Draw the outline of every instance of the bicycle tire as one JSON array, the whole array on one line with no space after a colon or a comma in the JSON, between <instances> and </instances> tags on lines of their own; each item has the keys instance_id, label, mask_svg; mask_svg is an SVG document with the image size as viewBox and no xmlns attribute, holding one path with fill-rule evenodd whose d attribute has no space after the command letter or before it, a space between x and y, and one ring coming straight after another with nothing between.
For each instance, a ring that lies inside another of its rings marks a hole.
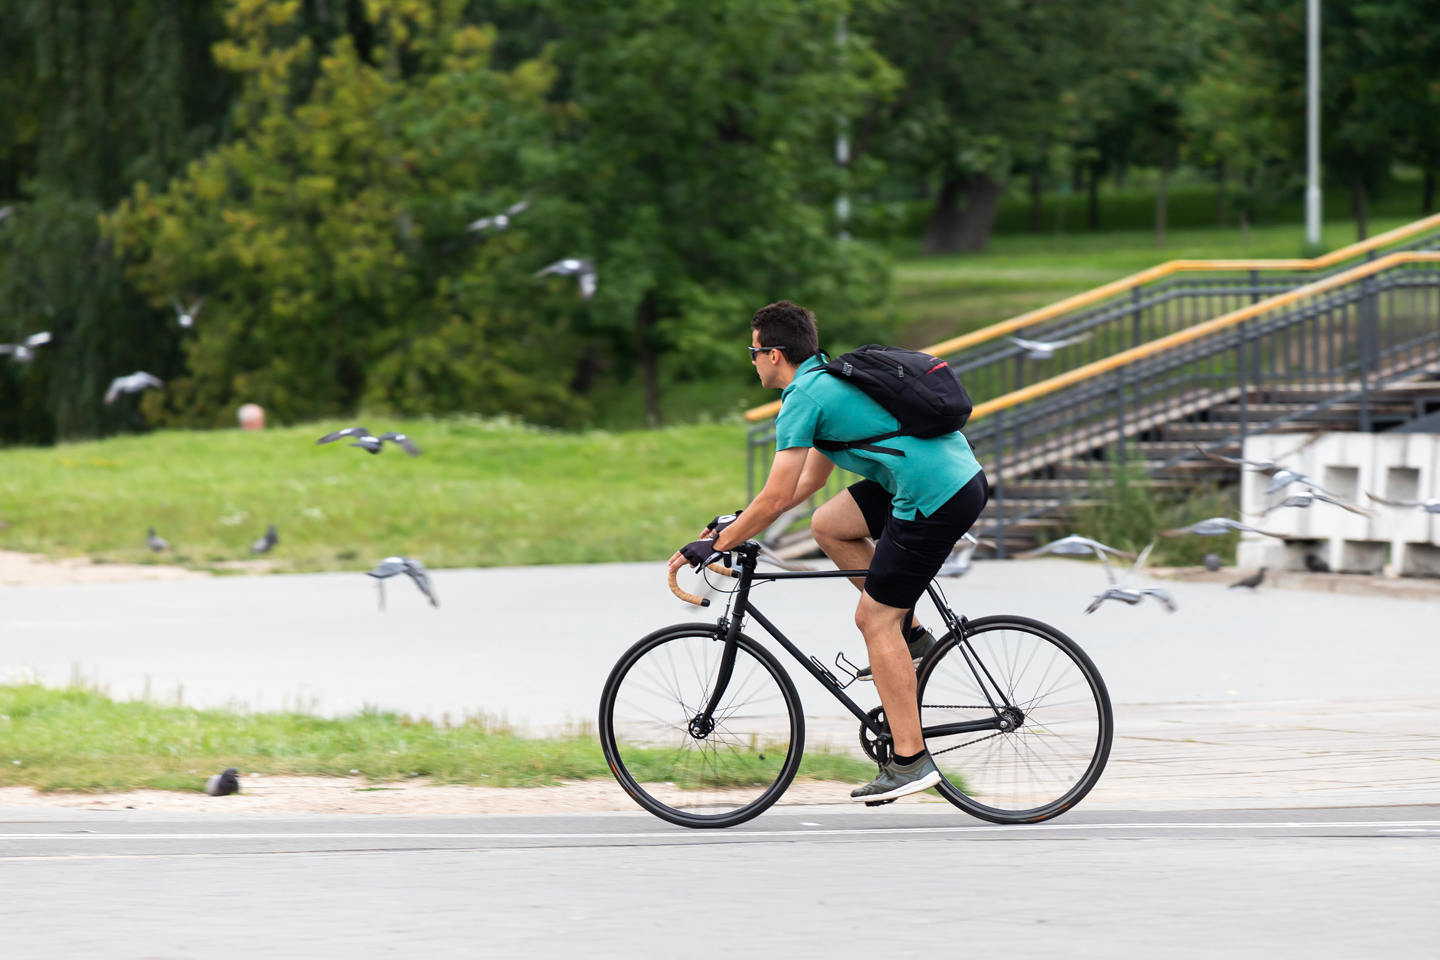
<instances>
[{"instance_id":1,"label":"bicycle tire","mask_svg":"<svg viewBox=\"0 0 1440 960\"><path fill-rule=\"evenodd\" d=\"M688 726L710 694L725 638L715 623L685 623L662 628L641 639L621 656L604 684L599 711L599 732L604 756L621 787L645 810L672 823L691 828L720 828L738 825L762 813L782 795L798 771L804 744L804 719L795 685L776 658L747 635L739 635L734 672L715 714L716 728L703 737L695 737Z\"/></svg>"},{"instance_id":2,"label":"bicycle tire","mask_svg":"<svg viewBox=\"0 0 1440 960\"><path fill-rule=\"evenodd\" d=\"M1097 783L1107 762L1113 738L1113 712L1105 684L1093 662L1075 642L1053 626L1021 616L997 615L969 622L962 645L951 635L940 641L920 667L917 690L923 726L996 715L981 685L1001 684L1023 719L1013 730L963 734L926 740L927 749L943 776L936 788L948 801L973 816L996 823L1036 823L1058 816L1078 803ZM967 663L967 651L983 668Z\"/></svg>"}]
</instances>

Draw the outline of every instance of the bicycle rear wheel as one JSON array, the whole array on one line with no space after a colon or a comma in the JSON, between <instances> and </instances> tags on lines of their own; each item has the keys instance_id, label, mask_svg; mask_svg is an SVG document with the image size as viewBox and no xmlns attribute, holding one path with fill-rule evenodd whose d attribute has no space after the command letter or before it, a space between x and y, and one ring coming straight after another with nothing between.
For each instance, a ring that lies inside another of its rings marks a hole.
<instances>
[{"instance_id":1,"label":"bicycle rear wheel","mask_svg":"<svg viewBox=\"0 0 1440 960\"><path fill-rule=\"evenodd\" d=\"M605 685L600 705L599 730L604 754L621 786L644 808L662 819L688 827L727 827L747 821L772 805L793 779L803 753L804 728L799 699L792 682L775 658L746 635L739 636L733 673L714 712L712 729L695 722L713 692L726 643L716 624L691 623L665 628L642 638L619 659Z\"/></svg>"},{"instance_id":2,"label":"bicycle rear wheel","mask_svg":"<svg viewBox=\"0 0 1440 960\"><path fill-rule=\"evenodd\" d=\"M922 726L990 719L1001 709L1014 725L1007 731L981 731L926 738L926 746L943 777L937 788L949 801L974 816L997 823L1039 822L1059 815L1082 799L1099 779L1109 755L1113 734L1113 714L1105 685L1091 659L1063 633L1038 621L1016 616L993 616L970 622L964 641L946 637L922 664L917 684Z\"/></svg>"}]
</instances>

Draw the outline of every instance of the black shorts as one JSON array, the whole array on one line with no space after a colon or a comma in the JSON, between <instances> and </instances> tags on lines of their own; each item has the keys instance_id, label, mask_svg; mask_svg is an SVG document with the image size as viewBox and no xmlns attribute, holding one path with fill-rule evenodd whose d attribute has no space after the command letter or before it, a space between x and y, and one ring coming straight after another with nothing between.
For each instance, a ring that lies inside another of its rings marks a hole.
<instances>
[{"instance_id":1,"label":"black shorts","mask_svg":"<svg viewBox=\"0 0 1440 960\"><path fill-rule=\"evenodd\" d=\"M960 538L973 525L988 501L988 483L982 470L929 517L918 510L913 520L901 520L891 514L891 495L879 483L864 479L847 488L861 510L876 548L865 582L865 592L881 604L902 609L913 608Z\"/></svg>"}]
</instances>

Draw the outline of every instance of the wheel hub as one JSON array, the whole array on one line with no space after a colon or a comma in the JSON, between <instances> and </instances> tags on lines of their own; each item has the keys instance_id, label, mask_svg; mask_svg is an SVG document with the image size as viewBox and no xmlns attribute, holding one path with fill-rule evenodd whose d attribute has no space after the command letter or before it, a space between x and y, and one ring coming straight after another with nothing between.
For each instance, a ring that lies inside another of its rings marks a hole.
<instances>
[{"instance_id":1,"label":"wheel hub","mask_svg":"<svg viewBox=\"0 0 1440 960\"><path fill-rule=\"evenodd\" d=\"M702 715L698 715L691 720L688 726L688 731L693 738L698 740L706 738L715 729L715 723L713 719Z\"/></svg>"},{"instance_id":2,"label":"wheel hub","mask_svg":"<svg viewBox=\"0 0 1440 960\"><path fill-rule=\"evenodd\" d=\"M1025 718L1023 712L1015 707L1005 707L1000 710L998 716L999 729L1003 732L1011 732L1022 726Z\"/></svg>"}]
</instances>

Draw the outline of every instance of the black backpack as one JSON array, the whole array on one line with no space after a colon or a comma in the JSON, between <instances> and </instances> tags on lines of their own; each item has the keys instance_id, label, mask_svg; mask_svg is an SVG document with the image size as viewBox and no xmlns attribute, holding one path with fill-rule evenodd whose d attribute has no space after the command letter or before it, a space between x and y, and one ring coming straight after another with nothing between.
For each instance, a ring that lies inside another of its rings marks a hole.
<instances>
[{"instance_id":1,"label":"black backpack","mask_svg":"<svg viewBox=\"0 0 1440 960\"><path fill-rule=\"evenodd\" d=\"M899 429L856 441L814 440L815 446L821 450L833 451L857 448L877 452L904 456L904 452L892 447L877 446L875 442L899 436L936 437L960 430L972 412L973 404L962 383L950 370L946 361L928 354L898 347L870 344L831 359L820 369L858 387L898 420Z\"/></svg>"}]
</instances>

